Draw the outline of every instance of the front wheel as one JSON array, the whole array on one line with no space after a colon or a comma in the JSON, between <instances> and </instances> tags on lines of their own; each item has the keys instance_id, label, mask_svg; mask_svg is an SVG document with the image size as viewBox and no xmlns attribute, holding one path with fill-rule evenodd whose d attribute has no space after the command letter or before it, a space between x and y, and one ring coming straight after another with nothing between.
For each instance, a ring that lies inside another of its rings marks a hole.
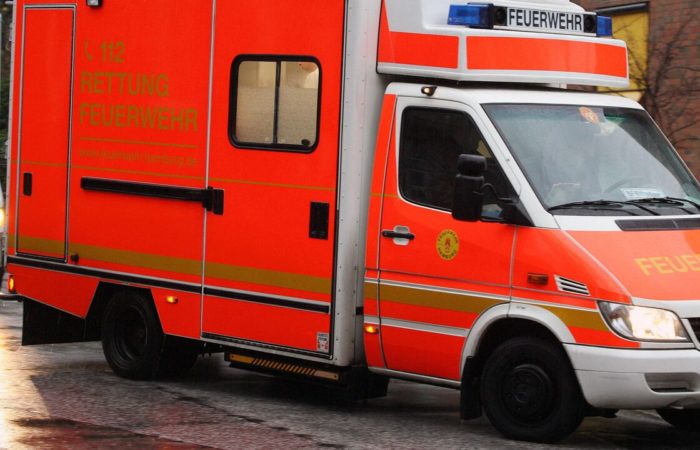
<instances>
[{"instance_id":1,"label":"front wheel","mask_svg":"<svg viewBox=\"0 0 700 450\"><path fill-rule=\"evenodd\" d=\"M509 340L499 346L487 360L481 378L481 396L486 415L497 430L507 437L513 439L536 442L556 442L568 436L580 425L585 413L585 403L573 370L566 355L561 347L541 339L529 337L522 337Z\"/></svg>"},{"instance_id":2,"label":"front wheel","mask_svg":"<svg viewBox=\"0 0 700 450\"><path fill-rule=\"evenodd\" d=\"M104 316L102 327L102 346L107 361L113 371L118 375L129 379L142 380L154 378L157 374L162 353L164 335L153 302L142 294L135 292L123 291L114 295L107 306Z\"/></svg>"},{"instance_id":3,"label":"front wheel","mask_svg":"<svg viewBox=\"0 0 700 450\"><path fill-rule=\"evenodd\" d=\"M664 420L678 429L683 431L700 432L700 410L696 409L687 410L665 409L660 409L656 411Z\"/></svg>"}]
</instances>

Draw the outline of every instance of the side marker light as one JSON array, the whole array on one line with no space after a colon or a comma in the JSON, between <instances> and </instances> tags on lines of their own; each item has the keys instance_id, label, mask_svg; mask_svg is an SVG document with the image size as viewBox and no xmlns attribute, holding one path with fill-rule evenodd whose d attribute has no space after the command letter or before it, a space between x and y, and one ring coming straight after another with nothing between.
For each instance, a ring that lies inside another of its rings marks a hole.
<instances>
[{"instance_id":1,"label":"side marker light","mask_svg":"<svg viewBox=\"0 0 700 450\"><path fill-rule=\"evenodd\" d=\"M548 275L544 274L532 273L528 273L527 278L527 280L529 284L541 285L547 285L548 283Z\"/></svg>"},{"instance_id":2,"label":"side marker light","mask_svg":"<svg viewBox=\"0 0 700 450\"><path fill-rule=\"evenodd\" d=\"M15 285L15 281L13 276L11 275L8 280L8 291L13 294L16 293Z\"/></svg>"},{"instance_id":3,"label":"side marker light","mask_svg":"<svg viewBox=\"0 0 700 450\"><path fill-rule=\"evenodd\" d=\"M364 327L364 331L369 334L378 334L379 332L379 328L377 325L369 324L365 324Z\"/></svg>"},{"instance_id":4,"label":"side marker light","mask_svg":"<svg viewBox=\"0 0 700 450\"><path fill-rule=\"evenodd\" d=\"M179 300L177 297L173 296L167 296L166 298L166 302L169 304L176 304L180 301Z\"/></svg>"}]
</instances>

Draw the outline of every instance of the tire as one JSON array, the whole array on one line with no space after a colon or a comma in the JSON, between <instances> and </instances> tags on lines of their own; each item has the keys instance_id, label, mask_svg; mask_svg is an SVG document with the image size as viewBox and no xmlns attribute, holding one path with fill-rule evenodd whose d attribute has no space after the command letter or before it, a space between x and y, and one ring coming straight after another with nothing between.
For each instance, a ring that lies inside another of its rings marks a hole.
<instances>
[{"instance_id":1,"label":"tire","mask_svg":"<svg viewBox=\"0 0 700 450\"><path fill-rule=\"evenodd\" d=\"M665 409L660 409L656 411L664 420L679 430L691 432L700 432L700 410L696 409L687 410Z\"/></svg>"},{"instance_id":2,"label":"tire","mask_svg":"<svg viewBox=\"0 0 700 450\"><path fill-rule=\"evenodd\" d=\"M485 413L495 428L506 437L518 440L547 443L556 442L570 435L579 426L583 419L586 405L576 378L567 356L560 346L538 338L520 337L507 341L499 346L489 357L482 372L480 390Z\"/></svg>"},{"instance_id":3,"label":"tire","mask_svg":"<svg viewBox=\"0 0 700 450\"><path fill-rule=\"evenodd\" d=\"M196 341L172 336L166 336L164 345L157 373L157 378L176 378L185 375L195 364L202 350L202 344Z\"/></svg>"},{"instance_id":4,"label":"tire","mask_svg":"<svg viewBox=\"0 0 700 450\"><path fill-rule=\"evenodd\" d=\"M106 308L102 326L102 345L104 354L107 361L114 373L122 377L135 380L144 380L151 379L157 376L163 348L164 336L157 313L152 301L140 293L129 291L122 291L113 296Z\"/></svg>"}]
</instances>

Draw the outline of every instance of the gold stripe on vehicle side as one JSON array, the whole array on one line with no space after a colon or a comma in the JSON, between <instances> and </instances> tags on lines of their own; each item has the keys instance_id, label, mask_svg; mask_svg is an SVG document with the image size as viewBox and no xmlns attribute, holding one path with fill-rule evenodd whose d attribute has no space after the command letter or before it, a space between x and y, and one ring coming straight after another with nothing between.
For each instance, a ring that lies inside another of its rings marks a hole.
<instances>
[{"instance_id":1,"label":"gold stripe on vehicle side","mask_svg":"<svg viewBox=\"0 0 700 450\"><path fill-rule=\"evenodd\" d=\"M471 295L412 288L387 285L379 285L380 297L382 301L389 301L403 304L464 312L473 313L480 313L489 308L506 301Z\"/></svg>"},{"instance_id":2,"label":"gold stripe on vehicle side","mask_svg":"<svg viewBox=\"0 0 700 450\"><path fill-rule=\"evenodd\" d=\"M56 163L40 161L34 161L22 160L21 163L23 165L30 165L46 167L52 167L65 168L67 167L67 163Z\"/></svg>"},{"instance_id":3,"label":"gold stripe on vehicle side","mask_svg":"<svg viewBox=\"0 0 700 450\"><path fill-rule=\"evenodd\" d=\"M65 250L65 242L28 236L20 236L18 243L19 247L18 251L38 252L63 255ZM9 233L8 238L11 242L14 242L14 235L10 234Z\"/></svg>"},{"instance_id":4,"label":"gold stripe on vehicle side","mask_svg":"<svg viewBox=\"0 0 700 450\"><path fill-rule=\"evenodd\" d=\"M228 265L220 263L208 262L205 267L207 277L265 285L272 285L280 287L318 293L327 294L331 294L331 280L328 278L262 269Z\"/></svg>"},{"instance_id":5,"label":"gold stripe on vehicle side","mask_svg":"<svg viewBox=\"0 0 700 450\"><path fill-rule=\"evenodd\" d=\"M378 284L375 282L365 282L364 285L364 297L368 299L375 300L377 299L377 294Z\"/></svg>"},{"instance_id":6,"label":"gold stripe on vehicle side","mask_svg":"<svg viewBox=\"0 0 700 450\"><path fill-rule=\"evenodd\" d=\"M199 261L182 258L144 253L75 243L69 244L69 253L78 253L81 258L146 268L156 270L160 270L192 275L201 275L201 262Z\"/></svg>"},{"instance_id":7,"label":"gold stripe on vehicle side","mask_svg":"<svg viewBox=\"0 0 700 450\"><path fill-rule=\"evenodd\" d=\"M72 165L72 169L77 169L89 171L104 172L116 173L134 175L158 177L164 177L176 179L181 179L198 180L204 182L204 176L199 176L178 174L144 171L138 171L126 169L122 169L103 167L98 167L78 165Z\"/></svg>"},{"instance_id":8,"label":"gold stripe on vehicle side","mask_svg":"<svg viewBox=\"0 0 700 450\"><path fill-rule=\"evenodd\" d=\"M609 330L598 310L587 311L550 305L545 305L539 304L538 306L543 308L551 312L561 319L565 325L575 327L603 331L609 331Z\"/></svg>"},{"instance_id":9,"label":"gold stripe on vehicle side","mask_svg":"<svg viewBox=\"0 0 700 450\"><path fill-rule=\"evenodd\" d=\"M259 284L325 294L330 294L332 284L329 278L241 266L236 266L210 262L205 265L207 276L232 281ZM81 258L136 267L173 272L183 274L201 276L201 261L189 259L109 248L75 243L69 243L68 253L77 253ZM23 250L49 252L63 254L64 248L64 243L41 238L30 237L22 235L20 239Z\"/></svg>"},{"instance_id":10,"label":"gold stripe on vehicle side","mask_svg":"<svg viewBox=\"0 0 700 450\"><path fill-rule=\"evenodd\" d=\"M186 148L189 149L197 149L197 145L191 144L185 144L177 142L163 142L139 140L132 140L108 138L96 137L88 137L84 136L79 138L82 141L123 144L128 145L136 145L160 147Z\"/></svg>"},{"instance_id":11,"label":"gold stripe on vehicle side","mask_svg":"<svg viewBox=\"0 0 700 450\"><path fill-rule=\"evenodd\" d=\"M327 191L331 192L335 191L335 187L315 186L305 185L289 184L247 180L237 179L215 178L210 178L210 182L217 183L240 184L258 186L272 187L305 190Z\"/></svg>"}]
</instances>

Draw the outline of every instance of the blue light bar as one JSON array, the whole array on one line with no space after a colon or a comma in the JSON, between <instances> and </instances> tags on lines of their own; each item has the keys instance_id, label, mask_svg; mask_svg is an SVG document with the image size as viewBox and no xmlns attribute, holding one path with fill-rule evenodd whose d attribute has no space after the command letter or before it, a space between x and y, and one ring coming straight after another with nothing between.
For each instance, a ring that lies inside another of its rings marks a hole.
<instances>
[{"instance_id":1,"label":"blue light bar","mask_svg":"<svg viewBox=\"0 0 700 450\"><path fill-rule=\"evenodd\" d=\"M466 5L451 5L449 10L448 23L450 25L459 25L478 28L493 28L493 23L491 11L492 5L490 4L470 4Z\"/></svg>"},{"instance_id":2,"label":"blue light bar","mask_svg":"<svg viewBox=\"0 0 700 450\"><path fill-rule=\"evenodd\" d=\"M613 33L612 26L612 18L610 17L603 16L597 15L597 36L602 37L612 37Z\"/></svg>"}]
</instances>

